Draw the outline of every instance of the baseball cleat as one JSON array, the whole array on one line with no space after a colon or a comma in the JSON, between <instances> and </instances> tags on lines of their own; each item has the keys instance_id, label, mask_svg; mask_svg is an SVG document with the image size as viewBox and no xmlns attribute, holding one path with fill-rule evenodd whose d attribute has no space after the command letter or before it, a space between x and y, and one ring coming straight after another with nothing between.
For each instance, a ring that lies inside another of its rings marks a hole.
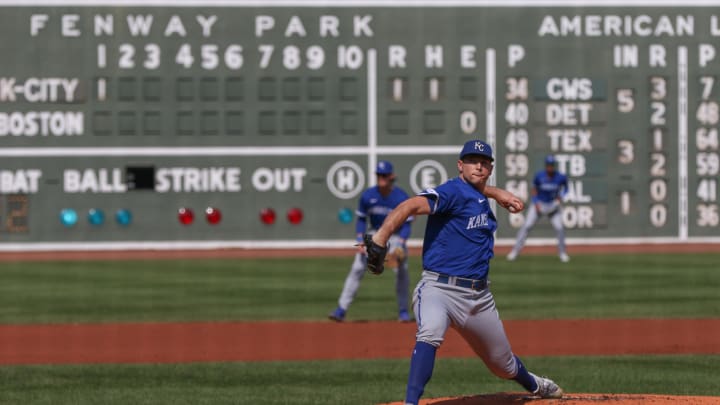
<instances>
[{"instance_id":1,"label":"baseball cleat","mask_svg":"<svg viewBox=\"0 0 720 405\"><path fill-rule=\"evenodd\" d=\"M512 251L507 255L507 259L508 261L512 261L516 260L518 254L513 251Z\"/></svg>"},{"instance_id":2,"label":"baseball cleat","mask_svg":"<svg viewBox=\"0 0 720 405\"><path fill-rule=\"evenodd\" d=\"M407 311L404 310L399 312L398 321L404 323L413 321L412 320L412 319Z\"/></svg>"},{"instance_id":3,"label":"baseball cleat","mask_svg":"<svg viewBox=\"0 0 720 405\"><path fill-rule=\"evenodd\" d=\"M570 257L565 253L563 253L559 255L561 262L566 263L570 261Z\"/></svg>"},{"instance_id":4,"label":"baseball cleat","mask_svg":"<svg viewBox=\"0 0 720 405\"><path fill-rule=\"evenodd\" d=\"M530 373L535 379L538 387L533 393L533 394L542 398L562 398L563 394L562 390L555 382L548 378L540 377Z\"/></svg>"},{"instance_id":5,"label":"baseball cleat","mask_svg":"<svg viewBox=\"0 0 720 405\"><path fill-rule=\"evenodd\" d=\"M333 311L333 312L328 315L328 318L336 322L343 322L345 317L346 311L339 307Z\"/></svg>"}]
</instances>

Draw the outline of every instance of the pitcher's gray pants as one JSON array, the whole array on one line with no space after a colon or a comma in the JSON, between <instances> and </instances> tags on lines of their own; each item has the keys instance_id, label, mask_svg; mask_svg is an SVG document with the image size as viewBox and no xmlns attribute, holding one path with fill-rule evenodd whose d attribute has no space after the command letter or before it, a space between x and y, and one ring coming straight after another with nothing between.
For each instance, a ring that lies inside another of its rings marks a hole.
<instances>
[{"instance_id":1,"label":"pitcher's gray pants","mask_svg":"<svg viewBox=\"0 0 720 405\"><path fill-rule=\"evenodd\" d=\"M514 378L519 370L494 302L494 298L489 289L478 290L437 282L438 274L430 271L423 271L421 279L414 291L413 302L417 326L416 340L439 347L444 340L445 333L450 326L457 330L464 339L482 360L490 371L497 376L505 379Z\"/></svg>"}]
</instances>

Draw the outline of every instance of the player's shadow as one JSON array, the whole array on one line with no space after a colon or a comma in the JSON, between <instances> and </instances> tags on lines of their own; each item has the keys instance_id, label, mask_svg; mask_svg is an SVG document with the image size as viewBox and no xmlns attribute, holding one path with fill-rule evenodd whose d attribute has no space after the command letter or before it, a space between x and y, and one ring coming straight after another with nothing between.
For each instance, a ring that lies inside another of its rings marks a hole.
<instances>
[{"instance_id":1,"label":"player's shadow","mask_svg":"<svg viewBox=\"0 0 720 405\"><path fill-rule=\"evenodd\" d=\"M367 319L347 319L337 323L358 324L370 323L381 322L397 322L398 324L415 325L416 322L414 317L412 317L407 321L401 321L395 318Z\"/></svg>"},{"instance_id":2,"label":"player's shadow","mask_svg":"<svg viewBox=\"0 0 720 405\"><path fill-rule=\"evenodd\" d=\"M527 404L539 399L536 397L529 397L527 393L497 393L495 394L490 394L448 399L428 402L431 405L510 405Z\"/></svg>"}]
</instances>

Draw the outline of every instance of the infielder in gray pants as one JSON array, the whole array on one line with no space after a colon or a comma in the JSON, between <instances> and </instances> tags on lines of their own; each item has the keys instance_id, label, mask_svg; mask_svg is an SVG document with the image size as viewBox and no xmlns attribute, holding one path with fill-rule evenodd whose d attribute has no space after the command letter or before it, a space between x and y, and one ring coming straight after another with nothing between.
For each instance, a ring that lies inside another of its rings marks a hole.
<instances>
[{"instance_id":1,"label":"infielder in gray pants","mask_svg":"<svg viewBox=\"0 0 720 405\"><path fill-rule=\"evenodd\" d=\"M336 309L328 315L329 319L339 322L344 320L348 309L355 297L365 272L367 261L365 249L362 245L362 238L364 233L372 233L381 226L387 215L393 209L409 197L401 188L394 185L396 177L393 171L393 164L387 161L379 161L376 168L377 185L369 188L363 192L358 204L356 227L356 239L359 244L357 252L350 271L346 278ZM388 251L388 267L393 269L396 274L396 281L395 285L398 308L398 320L402 322L410 322L411 318L408 310L409 302L409 281L407 265L407 253L406 241L410 234L412 217L405 222L389 240Z\"/></svg>"},{"instance_id":2,"label":"infielder in gray pants","mask_svg":"<svg viewBox=\"0 0 720 405\"><path fill-rule=\"evenodd\" d=\"M409 285L407 249L402 238L397 235L393 235L388 243L389 252L387 265L392 268L395 275L395 287L398 309L398 320L402 322L408 322L411 320L408 312L409 294ZM338 301L338 308L329 316L331 320L340 321L344 319L345 313L352 303L359 288L362 279L366 273L367 257L364 251L356 253L355 258L350 271L345 281L344 286Z\"/></svg>"}]
</instances>

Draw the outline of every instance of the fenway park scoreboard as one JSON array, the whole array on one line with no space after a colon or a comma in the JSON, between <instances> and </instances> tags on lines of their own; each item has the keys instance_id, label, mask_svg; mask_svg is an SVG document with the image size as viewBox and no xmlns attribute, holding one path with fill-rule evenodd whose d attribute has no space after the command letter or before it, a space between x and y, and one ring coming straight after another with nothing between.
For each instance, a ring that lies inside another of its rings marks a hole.
<instances>
[{"instance_id":1,"label":"fenway park scoreboard","mask_svg":"<svg viewBox=\"0 0 720 405\"><path fill-rule=\"evenodd\" d=\"M313 246L346 246L354 233L355 210L360 193L375 182L373 169L378 159L393 161L400 185L411 195L457 175L456 158L463 141L483 138L496 148L495 184L529 200L534 172L542 169L545 155L553 154L569 181L563 220L571 242L717 241L720 230L718 199L720 98L720 4L705 1L666 6L644 1L608 2L460 1L418 2L349 1L332 6L320 1L272 2L153 1L139 2L38 2L0 1L0 244L0 249L75 248ZM499 209L499 243L510 243L525 217ZM530 236L550 241L554 232L542 221ZM412 237L419 244L425 222L420 218Z\"/></svg>"}]
</instances>

